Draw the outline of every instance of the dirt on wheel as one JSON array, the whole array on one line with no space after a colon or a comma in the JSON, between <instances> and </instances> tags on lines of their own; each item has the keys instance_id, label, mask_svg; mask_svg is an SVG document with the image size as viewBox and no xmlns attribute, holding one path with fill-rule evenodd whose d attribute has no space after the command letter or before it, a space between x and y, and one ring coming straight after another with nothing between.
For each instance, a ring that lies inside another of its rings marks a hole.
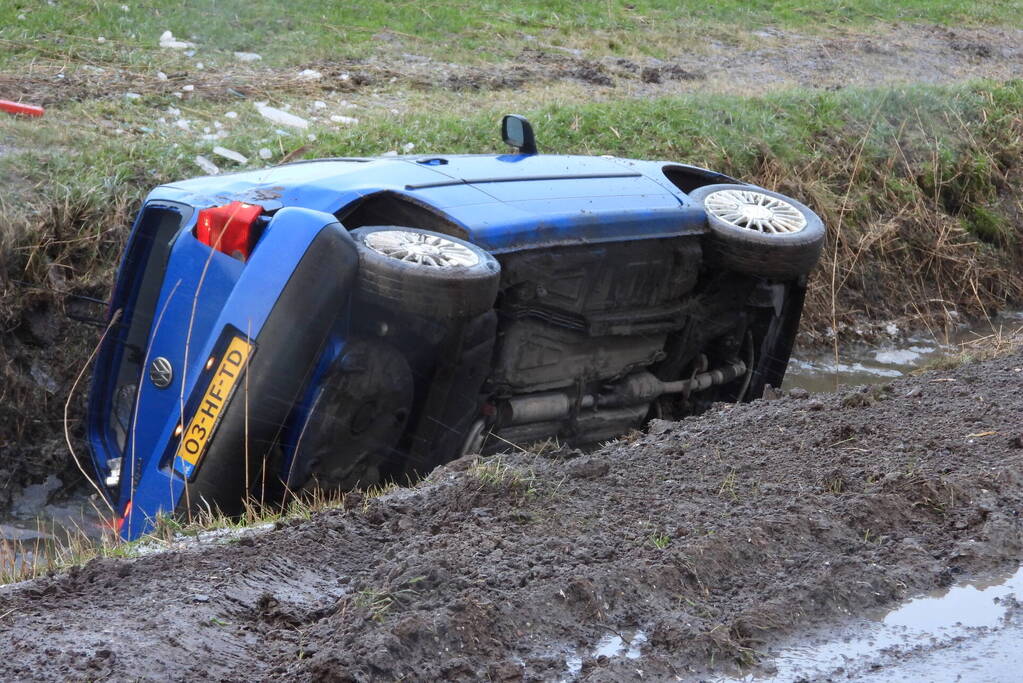
<instances>
[{"instance_id":1,"label":"dirt on wheel","mask_svg":"<svg viewBox=\"0 0 1023 683\"><path fill-rule=\"evenodd\" d=\"M746 405L724 405L680 423L653 421L648 432L611 443L592 453L555 449L455 461L415 487L368 500L352 493L343 508L269 530L131 560L97 560L68 573L8 587L0 591L1 677L5 679L314 680L696 680L710 669L754 662L760 649L784 633L836 615L856 614L979 572L1015 566L1023 549L1023 424L1023 352L1003 358L847 392L812 396L800 391ZM621 647L598 649L611 638Z\"/></svg>"}]
</instances>

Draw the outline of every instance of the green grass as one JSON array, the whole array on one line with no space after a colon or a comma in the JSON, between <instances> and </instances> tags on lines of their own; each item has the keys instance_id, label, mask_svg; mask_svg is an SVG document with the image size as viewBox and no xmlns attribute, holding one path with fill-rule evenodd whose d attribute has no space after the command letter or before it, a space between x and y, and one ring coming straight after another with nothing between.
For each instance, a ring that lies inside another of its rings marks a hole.
<instances>
[{"instance_id":1,"label":"green grass","mask_svg":"<svg viewBox=\"0 0 1023 683\"><path fill-rule=\"evenodd\" d=\"M0 5L0 61L37 56L96 62L147 65L158 55L166 59L168 51L156 47L161 32L171 30L178 39L196 43L197 55L211 63L230 61L232 51L257 52L270 64L293 65L345 57L364 57L379 52L409 52L467 61L508 57L532 43L585 49L595 54L663 54L665 49L692 49L691 43L706 37L708 29L725 40L738 38L737 34L771 25L821 33L839 26L862 26L877 22L925 22L952 26L975 25L1023 26L1023 4L1017 0L1001 1L918 0L896 3L877 0L750 2L730 0L709 3L690 0L606 0L583 2L564 0L519 0L510 3L491 0L434 0L428 3L367 0L358 3L294 0L285 6L271 0L186 0L174 4L153 0L123 3L118 0L63 0L58 3L15 0Z\"/></svg>"}]
</instances>

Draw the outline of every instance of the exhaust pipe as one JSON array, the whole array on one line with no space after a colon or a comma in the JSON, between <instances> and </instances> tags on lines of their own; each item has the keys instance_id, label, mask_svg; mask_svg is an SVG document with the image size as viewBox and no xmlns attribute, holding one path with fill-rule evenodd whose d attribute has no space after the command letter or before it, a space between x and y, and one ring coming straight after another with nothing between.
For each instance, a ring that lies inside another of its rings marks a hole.
<instances>
[{"instance_id":1,"label":"exhaust pipe","mask_svg":"<svg viewBox=\"0 0 1023 683\"><path fill-rule=\"evenodd\" d=\"M579 407L586 409L593 408L608 409L648 403L661 396L670 394L691 393L731 382L743 376L748 368L742 360L736 360L722 367L700 373L689 379L667 382L661 381L648 371L634 373L617 385L612 393L595 395L585 395L579 402ZM563 419L571 414L575 401L571 396L563 392L544 392L510 398L501 405L500 411L501 415L500 424L508 426Z\"/></svg>"}]
</instances>

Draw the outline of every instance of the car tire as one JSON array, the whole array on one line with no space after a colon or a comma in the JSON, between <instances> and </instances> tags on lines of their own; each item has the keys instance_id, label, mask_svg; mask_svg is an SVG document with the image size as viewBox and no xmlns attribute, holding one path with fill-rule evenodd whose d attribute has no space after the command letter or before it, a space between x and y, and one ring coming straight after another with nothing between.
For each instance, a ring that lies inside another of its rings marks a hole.
<instances>
[{"instance_id":1,"label":"car tire","mask_svg":"<svg viewBox=\"0 0 1023 683\"><path fill-rule=\"evenodd\" d=\"M494 257L477 245L442 233L401 226L367 226L351 231L359 252L358 294L363 301L390 309L436 319L458 319L474 317L491 309L497 296L500 277L500 265Z\"/></svg>"},{"instance_id":2,"label":"car tire","mask_svg":"<svg viewBox=\"0 0 1023 683\"><path fill-rule=\"evenodd\" d=\"M704 207L710 232L705 248L705 261L709 264L744 274L785 280L809 273L818 261L825 240L825 228L820 218L806 206L786 196L750 185L732 184L714 184L695 189L689 196Z\"/></svg>"}]
</instances>

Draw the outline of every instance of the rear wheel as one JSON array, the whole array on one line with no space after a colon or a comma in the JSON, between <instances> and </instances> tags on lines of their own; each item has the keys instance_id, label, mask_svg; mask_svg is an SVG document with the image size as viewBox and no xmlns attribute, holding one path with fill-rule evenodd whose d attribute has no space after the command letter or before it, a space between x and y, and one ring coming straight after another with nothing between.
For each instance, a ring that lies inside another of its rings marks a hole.
<instances>
[{"instance_id":1,"label":"rear wheel","mask_svg":"<svg viewBox=\"0 0 1023 683\"><path fill-rule=\"evenodd\" d=\"M412 409L413 391L413 375L403 355L385 343L374 340L350 342L328 370L298 438L288 479L296 487L304 486L347 490L379 484L388 467L401 460L402 456L396 448Z\"/></svg>"},{"instance_id":2,"label":"rear wheel","mask_svg":"<svg viewBox=\"0 0 1023 683\"><path fill-rule=\"evenodd\" d=\"M497 296L501 268L494 257L478 246L451 236L420 229L397 226L373 226L356 229L351 233L358 247L360 262L358 292L362 300L391 310L440 319L470 318L490 310Z\"/></svg>"}]
</instances>

